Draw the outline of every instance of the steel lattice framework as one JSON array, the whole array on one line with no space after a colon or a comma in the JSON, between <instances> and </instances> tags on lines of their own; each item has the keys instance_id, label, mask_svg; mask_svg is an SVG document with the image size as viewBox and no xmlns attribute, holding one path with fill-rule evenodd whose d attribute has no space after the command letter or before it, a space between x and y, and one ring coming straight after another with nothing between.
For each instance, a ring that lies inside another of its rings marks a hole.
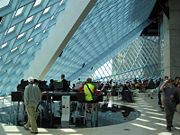
<instances>
[{"instance_id":1,"label":"steel lattice framework","mask_svg":"<svg viewBox=\"0 0 180 135\"><path fill-rule=\"evenodd\" d=\"M78 78L84 79L92 74L105 63L109 65L110 62L114 66L104 69L104 73L107 72L110 74L109 69L113 70L112 74L122 74L122 72L131 70L132 62L129 62L127 69L118 69L114 64L113 58L120 52L130 46L133 41L138 37L142 31L150 22L148 18L156 1L157 0L97 0L97 2L85 18L68 43L51 68L45 78L47 80L52 79L59 79L60 74L64 73L70 81L76 80ZM4 4L0 6L0 24L0 96L9 93L14 90L18 83L23 77L25 72L29 67L30 63L35 57L37 53L43 46L42 41L47 38L53 25L57 22L57 17L62 14L67 4L71 0L6 0Z\"/></svg>"},{"instance_id":2,"label":"steel lattice framework","mask_svg":"<svg viewBox=\"0 0 180 135\"><path fill-rule=\"evenodd\" d=\"M160 64L161 66L160 59L160 48L159 37L139 37L132 43L126 48L124 49L120 52L114 57L103 65L97 70L95 72L92 76L95 80L99 80L104 81L111 80L111 79L119 81L133 80L136 78L141 79L158 78L160 75Z\"/></svg>"},{"instance_id":3,"label":"steel lattice framework","mask_svg":"<svg viewBox=\"0 0 180 135\"><path fill-rule=\"evenodd\" d=\"M68 43L66 47L61 54L47 74L46 79L48 80L52 78L56 79L60 79L60 74L64 73L69 81L73 81L79 78L84 79L92 74L103 64L114 57L119 51L125 48L134 40L139 36L141 32L149 23L147 19L155 3L155 0L141 0L143 1L135 0L97 0L95 5L86 17L78 29Z\"/></svg>"},{"instance_id":4,"label":"steel lattice framework","mask_svg":"<svg viewBox=\"0 0 180 135\"><path fill-rule=\"evenodd\" d=\"M30 63L34 58L37 51L41 48L42 44L41 44L44 39L47 38L49 32L51 28L56 22L58 15L63 12L65 8L66 0L13 0L9 1L5 0L6 4L1 4L0 11L0 16L3 18L0 22L0 94L3 95L11 91L15 90L18 83L22 78L24 73L28 68Z\"/></svg>"}]
</instances>

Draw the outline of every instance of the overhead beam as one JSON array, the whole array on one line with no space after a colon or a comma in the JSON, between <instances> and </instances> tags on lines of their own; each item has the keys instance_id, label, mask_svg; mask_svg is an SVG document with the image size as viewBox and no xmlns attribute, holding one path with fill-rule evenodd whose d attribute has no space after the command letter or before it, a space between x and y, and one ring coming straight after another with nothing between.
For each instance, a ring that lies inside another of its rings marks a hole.
<instances>
[{"instance_id":1,"label":"overhead beam","mask_svg":"<svg viewBox=\"0 0 180 135\"><path fill-rule=\"evenodd\" d=\"M129 45L130 44L124 44L128 42L127 41L131 42L132 38L137 36L137 33L141 34L140 33L141 31L151 23L151 21L149 20L147 20L134 29L127 34L116 42L115 44L108 48L107 49L106 51L105 51L101 54L89 62L82 68L75 72L69 77L67 79L71 81L75 80L77 78L82 74L88 70L93 66L91 65L94 65L100 61L108 55L112 53L114 50L118 49L122 49Z\"/></svg>"},{"instance_id":2,"label":"overhead beam","mask_svg":"<svg viewBox=\"0 0 180 135\"><path fill-rule=\"evenodd\" d=\"M89 12L92 8L96 2L98 0L68 0L66 4L66 7L64 12L60 14L56 24L52 30L51 30L49 35L48 38L43 41L43 44L41 50L37 53L35 58L30 65L30 68L25 72L24 77L25 78L29 77L27 76L32 76L39 79L44 79L45 75L46 75L53 64L62 52L65 47L66 47L67 43L80 25Z\"/></svg>"}]
</instances>

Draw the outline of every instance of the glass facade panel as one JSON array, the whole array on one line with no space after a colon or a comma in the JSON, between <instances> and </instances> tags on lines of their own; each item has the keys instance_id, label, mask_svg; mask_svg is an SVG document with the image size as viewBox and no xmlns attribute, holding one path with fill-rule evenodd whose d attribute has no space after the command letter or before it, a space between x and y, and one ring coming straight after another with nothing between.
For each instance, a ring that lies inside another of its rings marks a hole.
<instances>
[{"instance_id":1,"label":"glass facade panel","mask_svg":"<svg viewBox=\"0 0 180 135\"><path fill-rule=\"evenodd\" d=\"M105 63L113 58L120 51L131 42L137 38L141 34L138 32L134 33L134 35L130 36L131 31L133 31L138 27L145 21L146 21L156 1L151 1L145 0L144 2L140 2L137 0L128 0L124 1L114 0L113 1L97 0L96 4L91 10L68 43L65 49L63 50L63 54L58 58L51 68L49 72L46 76L47 81L52 78L59 79L60 74L67 73L66 76L70 81L75 81L79 78L84 81L88 76L90 76L99 68ZM106 68L101 68L101 71L97 72L102 77L112 74L113 70L111 72L108 70L114 67L110 65L106 66ZM127 64L126 65L123 70L131 70L132 62L132 58L128 59L124 58L122 62ZM126 39L129 39L128 43L124 42L118 42L124 39L124 37L129 37ZM56 71L56 74L52 75L52 71ZM68 64L73 62L73 67ZM83 62L85 64L82 68Z\"/></svg>"},{"instance_id":2,"label":"glass facade panel","mask_svg":"<svg viewBox=\"0 0 180 135\"><path fill-rule=\"evenodd\" d=\"M62 2L65 4L61 5L59 4L59 0L53 0L54 1L52 4L52 0L45 0L47 1L38 0L34 1L24 0L13 0L7 5L9 6L4 6L0 2L0 7L4 7L0 9L0 16L2 16L0 26L0 64L1 62L0 71L0 84L1 82L0 91L0 95L4 95L16 90L17 85L23 77L24 73L29 67L30 62L34 59L35 55L42 46L42 42L47 36L48 32L55 23L51 23L57 18L59 13L63 13L63 12L66 7L66 1ZM42 11L46 11L51 9L46 9L46 8L50 2L52 7L51 14L43 14ZM45 15L46 17L42 22L41 20ZM46 34L42 34L44 30L46 30ZM52 21L50 18L54 16ZM8 0L3 1L8 3Z\"/></svg>"}]
</instances>

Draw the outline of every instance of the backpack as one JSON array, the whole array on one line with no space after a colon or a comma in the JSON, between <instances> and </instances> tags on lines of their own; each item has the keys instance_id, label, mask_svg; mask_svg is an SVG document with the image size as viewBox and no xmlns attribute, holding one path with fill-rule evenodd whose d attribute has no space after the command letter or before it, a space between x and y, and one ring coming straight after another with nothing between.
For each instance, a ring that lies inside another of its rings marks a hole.
<instances>
[{"instance_id":1,"label":"backpack","mask_svg":"<svg viewBox=\"0 0 180 135\"><path fill-rule=\"evenodd\" d=\"M176 91L173 95L173 98L172 100L175 104L176 102L176 105L180 103L180 98L178 93Z\"/></svg>"}]
</instances>

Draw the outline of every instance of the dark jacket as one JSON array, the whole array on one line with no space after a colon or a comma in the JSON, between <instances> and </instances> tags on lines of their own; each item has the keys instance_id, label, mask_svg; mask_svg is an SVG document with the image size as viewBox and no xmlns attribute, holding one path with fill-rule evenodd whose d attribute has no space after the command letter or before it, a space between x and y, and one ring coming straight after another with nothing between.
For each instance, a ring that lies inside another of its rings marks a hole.
<instances>
[{"instance_id":1,"label":"dark jacket","mask_svg":"<svg viewBox=\"0 0 180 135\"><path fill-rule=\"evenodd\" d=\"M62 81L63 89L62 87L63 92L69 92L69 90L70 90L68 81L65 79L63 79Z\"/></svg>"}]
</instances>

